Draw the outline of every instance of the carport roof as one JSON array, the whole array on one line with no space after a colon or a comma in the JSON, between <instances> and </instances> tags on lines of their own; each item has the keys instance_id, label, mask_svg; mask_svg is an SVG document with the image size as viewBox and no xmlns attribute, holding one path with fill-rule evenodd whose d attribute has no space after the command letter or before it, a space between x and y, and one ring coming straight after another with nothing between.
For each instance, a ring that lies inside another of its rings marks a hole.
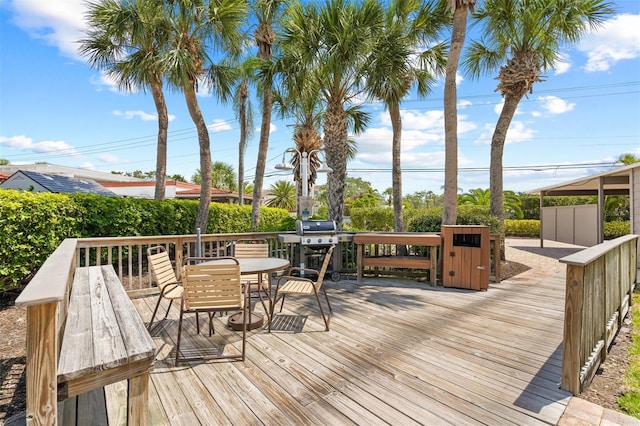
<instances>
[{"instance_id":1,"label":"carport roof","mask_svg":"<svg viewBox=\"0 0 640 426\"><path fill-rule=\"evenodd\" d=\"M628 195L630 188L630 179L631 171L635 168L640 168L640 164L636 163L618 168L605 172L564 183L528 191L531 194L540 194L544 196L597 195L601 180L604 195Z\"/></svg>"}]
</instances>

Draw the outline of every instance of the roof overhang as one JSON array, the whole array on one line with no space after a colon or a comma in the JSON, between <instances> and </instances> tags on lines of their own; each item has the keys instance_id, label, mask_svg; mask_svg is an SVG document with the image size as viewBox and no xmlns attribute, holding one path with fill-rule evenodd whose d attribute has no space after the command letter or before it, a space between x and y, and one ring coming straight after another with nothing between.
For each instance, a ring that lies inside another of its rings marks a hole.
<instances>
[{"instance_id":1,"label":"roof overhang","mask_svg":"<svg viewBox=\"0 0 640 426\"><path fill-rule=\"evenodd\" d=\"M564 183L528 191L531 194L539 194L543 196L581 196L598 195L601 188L604 195L629 195L630 187L630 176L634 168L640 168L640 164L636 163L609 171Z\"/></svg>"}]
</instances>

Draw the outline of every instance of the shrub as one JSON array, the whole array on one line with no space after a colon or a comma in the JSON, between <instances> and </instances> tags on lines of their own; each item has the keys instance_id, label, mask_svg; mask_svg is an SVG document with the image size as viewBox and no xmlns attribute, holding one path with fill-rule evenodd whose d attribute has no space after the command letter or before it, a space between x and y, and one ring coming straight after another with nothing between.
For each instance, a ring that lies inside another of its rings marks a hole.
<instances>
[{"instance_id":1,"label":"shrub","mask_svg":"<svg viewBox=\"0 0 640 426\"><path fill-rule=\"evenodd\" d=\"M626 221L617 221L613 222L605 222L603 226L604 226L604 240L614 239L618 237L626 235L630 233L630 222Z\"/></svg>"},{"instance_id":2,"label":"shrub","mask_svg":"<svg viewBox=\"0 0 640 426\"><path fill-rule=\"evenodd\" d=\"M0 190L0 238L2 242L0 246L0 292L26 283L46 259L65 238L78 236L78 224L84 212L81 207L77 205L66 195L60 194L21 192L13 190Z\"/></svg>"},{"instance_id":3,"label":"shrub","mask_svg":"<svg viewBox=\"0 0 640 426\"><path fill-rule=\"evenodd\" d=\"M26 283L63 239L70 237L112 237L146 235L175 235L192 233L198 208L198 201L188 200L157 200L133 198L106 197L93 194L56 194L23 192L0 189L0 237L4 243L0 246L0 291ZM211 203L207 233L237 233L250 231L251 206ZM282 231L295 229L295 219L291 218L286 210L273 208L261 208L261 221L259 231Z\"/></svg>"},{"instance_id":4,"label":"shrub","mask_svg":"<svg viewBox=\"0 0 640 426\"><path fill-rule=\"evenodd\" d=\"M498 220L490 215L488 206L459 205L457 212L457 225L484 225L489 227L491 233L500 233L500 224ZM442 224L442 208L432 208L421 214L417 215L409 224L407 230L411 232L440 232Z\"/></svg>"},{"instance_id":5,"label":"shrub","mask_svg":"<svg viewBox=\"0 0 640 426\"><path fill-rule=\"evenodd\" d=\"M528 220L505 220L505 236L524 237L539 237L540 233L540 220L535 220L530 219Z\"/></svg>"}]
</instances>

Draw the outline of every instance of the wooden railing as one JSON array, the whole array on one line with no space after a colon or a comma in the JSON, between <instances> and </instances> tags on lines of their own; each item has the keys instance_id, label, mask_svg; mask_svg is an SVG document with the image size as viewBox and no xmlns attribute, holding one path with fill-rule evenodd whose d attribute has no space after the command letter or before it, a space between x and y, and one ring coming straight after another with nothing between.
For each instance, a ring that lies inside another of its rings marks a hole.
<instances>
[{"instance_id":1,"label":"wooden railing","mask_svg":"<svg viewBox=\"0 0 640 426\"><path fill-rule=\"evenodd\" d=\"M637 279L638 257L638 235L627 235L586 249L559 260L567 265L566 279L565 314L561 388L576 395L580 394L586 385L590 382L598 367L606 358L609 347L631 305L631 296Z\"/></svg>"}]
</instances>

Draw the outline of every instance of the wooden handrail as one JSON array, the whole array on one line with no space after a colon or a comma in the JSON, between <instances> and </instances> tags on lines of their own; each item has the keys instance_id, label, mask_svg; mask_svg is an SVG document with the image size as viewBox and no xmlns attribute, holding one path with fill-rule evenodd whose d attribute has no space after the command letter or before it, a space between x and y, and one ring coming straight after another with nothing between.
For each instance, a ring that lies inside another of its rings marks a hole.
<instances>
[{"instance_id":1,"label":"wooden handrail","mask_svg":"<svg viewBox=\"0 0 640 426\"><path fill-rule=\"evenodd\" d=\"M592 378L599 365L606 359L608 349L631 305L631 297L637 279L638 257L638 235L627 235L597 245L560 259L560 262L567 265L566 280L565 311L561 388L578 396Z\"/></svg>"}]
</instances>

